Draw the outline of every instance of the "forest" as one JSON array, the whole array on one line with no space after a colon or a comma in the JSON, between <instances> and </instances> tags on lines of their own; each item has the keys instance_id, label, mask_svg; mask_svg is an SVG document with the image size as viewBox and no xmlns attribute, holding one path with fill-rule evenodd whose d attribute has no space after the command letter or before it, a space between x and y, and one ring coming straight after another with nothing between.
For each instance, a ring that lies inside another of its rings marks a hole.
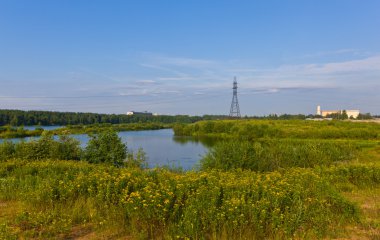
<instances>
[{"instance_id":1,"label":"forest","mask_svg":"<svg viewBox=\"0 0 380 240\"><path fill-rule=\"evenodd\" d=\"M74 112L63 112L41 111L33 111L11 110L0 109L0 126L10 125L13 126L24 126L41 125L45 126L60 125L81 125L108 123L114 124L137 123L192 123L203 120L214 120L229 119L228 115L206 115L200 116L178 115L170 116L172 115L145 115L139 114L135 115L117 114L80 113ZM271 114L266 116L245 116L244 119L255 119L278 120L303 120L309 117L313 118L319 116L309 115L308 116L301 114L285 114L279 115L275 114ZM368 114L360 114L358 119L372 119L372 115ZM344 119L340 116L332 115L331 118Z\"/></svg>"},{"instance_id":2,"label":"forest","mask_svg":"<svg viewBox=\"0 0 380 240\"><path fill-rule=\"evenodd\" d=\"M39 125L49 126L54 125L77 125L81 124L85 125L89 124L106 123L116 124L127 123L172 123L177 122L186 123L190 123L205 119L219 118L219 116L205 116L201 117L197 116L179 115L174 116L164 115L155 116L143 115L110 114L87 113L65 112L35 111L7 110L0 110L0 125L24 126Z\"/></svg>"}]
</instances>

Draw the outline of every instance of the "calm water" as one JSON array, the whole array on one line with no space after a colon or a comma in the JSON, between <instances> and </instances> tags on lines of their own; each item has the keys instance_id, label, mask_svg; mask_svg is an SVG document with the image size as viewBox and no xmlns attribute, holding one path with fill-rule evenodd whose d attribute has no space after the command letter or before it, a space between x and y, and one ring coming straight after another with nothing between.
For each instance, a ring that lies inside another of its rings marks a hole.
<instances>
[{"instance_id":1,"label":"calm water","mask_svg":"<svg viewBox=\"0 0 380 240\"><path fill-rule=\"evenodd\" d=\"M41 128L45 130L53 130L63 127L61 126L41 126L35 125L37 126L23 126L24 129L29 130L35 130L37 128Z\"/></svg>"},{"instance_id":2,"label":"calm water","mask_svg":"<svg viewBox=\"0 0 380 240\"><path fill-rule=\"evenodd\" d=\"M172 167L181 167L185 170L188 170L192 168L198 163L201 158L207 151L205 145L198 141L195 141L185 137L174 137L174 133L172 129L163 129L161 130L133 131L126 131L118 133L122 140L122 141L127 143L128 150L132 150L133 152L137 152L139 148L143 148L144 152L147 154L149 167L163 166L166 165ZM82 147L85 147L89 140L88 135L83 134L71 135L71 136L77 139L81 142ZM39 139L35 136L34 138L14 139L9 140L16 142L23 140ZM2 142L1 138L0 142Z\"/></svg>"}]
</instances>

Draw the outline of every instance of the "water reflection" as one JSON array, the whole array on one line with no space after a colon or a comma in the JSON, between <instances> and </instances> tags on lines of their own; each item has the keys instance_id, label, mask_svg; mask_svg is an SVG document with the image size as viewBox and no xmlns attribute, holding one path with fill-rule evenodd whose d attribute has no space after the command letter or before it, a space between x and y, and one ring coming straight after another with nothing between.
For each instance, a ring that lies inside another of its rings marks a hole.
<instances>
[{"instance_id":1,"label":"water reflection","mask_svg":"<svg viewBox=\"0 0 380 240\"><path fill-rule=\"evenodd\" d=\"M190 137L178 136L174 136L173 139L173 141L179 144L184 145L191 143L201 144L206 147L209 148L213 147L215 145L216 141L216 139L215 138L205 137Z\"/></svg>"},{"instance_id":2,"label":"water reflection","mask_svg":"<svg viewBox=\"0 0 380 240\"><path fill-rule=\"evenodd\" d=\"M22 126L23 129L28 130L34 130L38 129L49 130L54 130L60 128L61 128L63 127L58 125L54 126L41 126L38 125L34 126Z\"/></svg>"}]
</instances>

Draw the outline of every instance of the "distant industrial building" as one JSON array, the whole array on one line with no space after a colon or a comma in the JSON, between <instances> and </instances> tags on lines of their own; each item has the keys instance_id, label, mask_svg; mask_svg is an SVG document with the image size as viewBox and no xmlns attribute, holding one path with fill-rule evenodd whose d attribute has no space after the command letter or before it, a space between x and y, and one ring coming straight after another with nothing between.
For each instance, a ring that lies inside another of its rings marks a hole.
<instances>
[{"instance_id":1,"label":"distant industrial building","mask_svg":"<svg viewBox=\"0 0 380 240\"><path fill-rule=\"evenodd\" d=\"M142 112L130 111L126 113L128 114L126 115L139 115L152 116L153 114L149 112L146 111Z\"/></svg>"},{"instance_id":2,"label":"distant industrial building","mask_svg":"<svg viewBox=\"0 0 380 240\"><path fill-rule=\"evenodd\" d=\"M349 119L350 118L357 118L359 116L360 112L360 110L323 110L322 111L320 106L317 106L317 110L316 114L322 116L322 117L326 117L331 114L343 114L344 111L345 111Z\"/></svg>"}]
</instances>

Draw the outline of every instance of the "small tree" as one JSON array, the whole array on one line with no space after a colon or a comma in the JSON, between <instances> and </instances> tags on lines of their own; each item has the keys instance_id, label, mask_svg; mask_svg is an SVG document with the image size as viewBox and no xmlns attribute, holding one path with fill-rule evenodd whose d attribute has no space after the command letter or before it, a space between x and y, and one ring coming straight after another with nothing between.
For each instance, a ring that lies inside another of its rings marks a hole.
<instances>
[{"instance_id":1,"label":"small tree","mask_svg":"<svg viewBox=\"0 0 380 240\"><path fill-rule=\"evenodd\" d=\"M8 160L14 157L15 151L15 144L13 142L9 141L4 141L4 142L0 144L0 162Z\"/></svg>"},{"instance_id":2,"label":"small tree","mask_svg":"<svg viewBox=\"0 0 380 240\"><path fill-rule=\"evenodd\" d=\"M50 151L51 151L51 156L53 159L66 160L80 160L81 155L81 151L80 142L77 140L67 135L60 135L59 138L52 147Z\"/></svg>"},{"instance_id":3,"label":"small tree","mask_svg":"<svg viewBox=\"0 0 380 240\"><path fill-rule=\"evenodd\" d=\"M364 120L368 120L373 119L373 118L370 113L362 114L360 113L357 118L357 119Z\"/></svg>"},{"instance_id":4,"label":"small tree","mask_svg":"<svg viewBox=\"0 0 380 240\"><path fill-rule=\"evenodd\" d=\"M343 110L341 114L341 119L348 119L347 111L345 110Z\"/></svg>"},{"instance_id":5,"label":"small tree","mask_svg":"<svg viewBox=\"0 0 380 240\"><path fill-rule=\"evenodd\" d=\"M145 152L144 152L142 148L139 148L136 154L135 154L132 152L128 153L127 159L125 163L125 166L128 168L141 168L139 169L147 168L148 164L147 163L147 157Z\"/></svg>"},{"instance_id":6,"label":"small tree","mask_svg":"<svg viewBox=\"0 0 380 240\"><path fill-rule=\"evenodd\" d=\"M33 140L26 142L23 141L15 145L15 157L19 159L32 160L52 159L51 158L51 150L53 146L55 143L52 134L46 131L44 131L41 136L38 140Z\"/></svg>"},{"instance_id":7,"label":"small tree","mask_svg":"<svg viewBox=\"0 0 380 240\"><path fill-rule=\"evenodd\" d=\"M106 163L111 164L117 166L122 166L127 156L127 148L126 144L122 143L121 139L114 130L110 130L108 131L102 132L96 135L91 136L91 138L84 152L84 159L91 163Z\"/></svg>"}]
</instances>

